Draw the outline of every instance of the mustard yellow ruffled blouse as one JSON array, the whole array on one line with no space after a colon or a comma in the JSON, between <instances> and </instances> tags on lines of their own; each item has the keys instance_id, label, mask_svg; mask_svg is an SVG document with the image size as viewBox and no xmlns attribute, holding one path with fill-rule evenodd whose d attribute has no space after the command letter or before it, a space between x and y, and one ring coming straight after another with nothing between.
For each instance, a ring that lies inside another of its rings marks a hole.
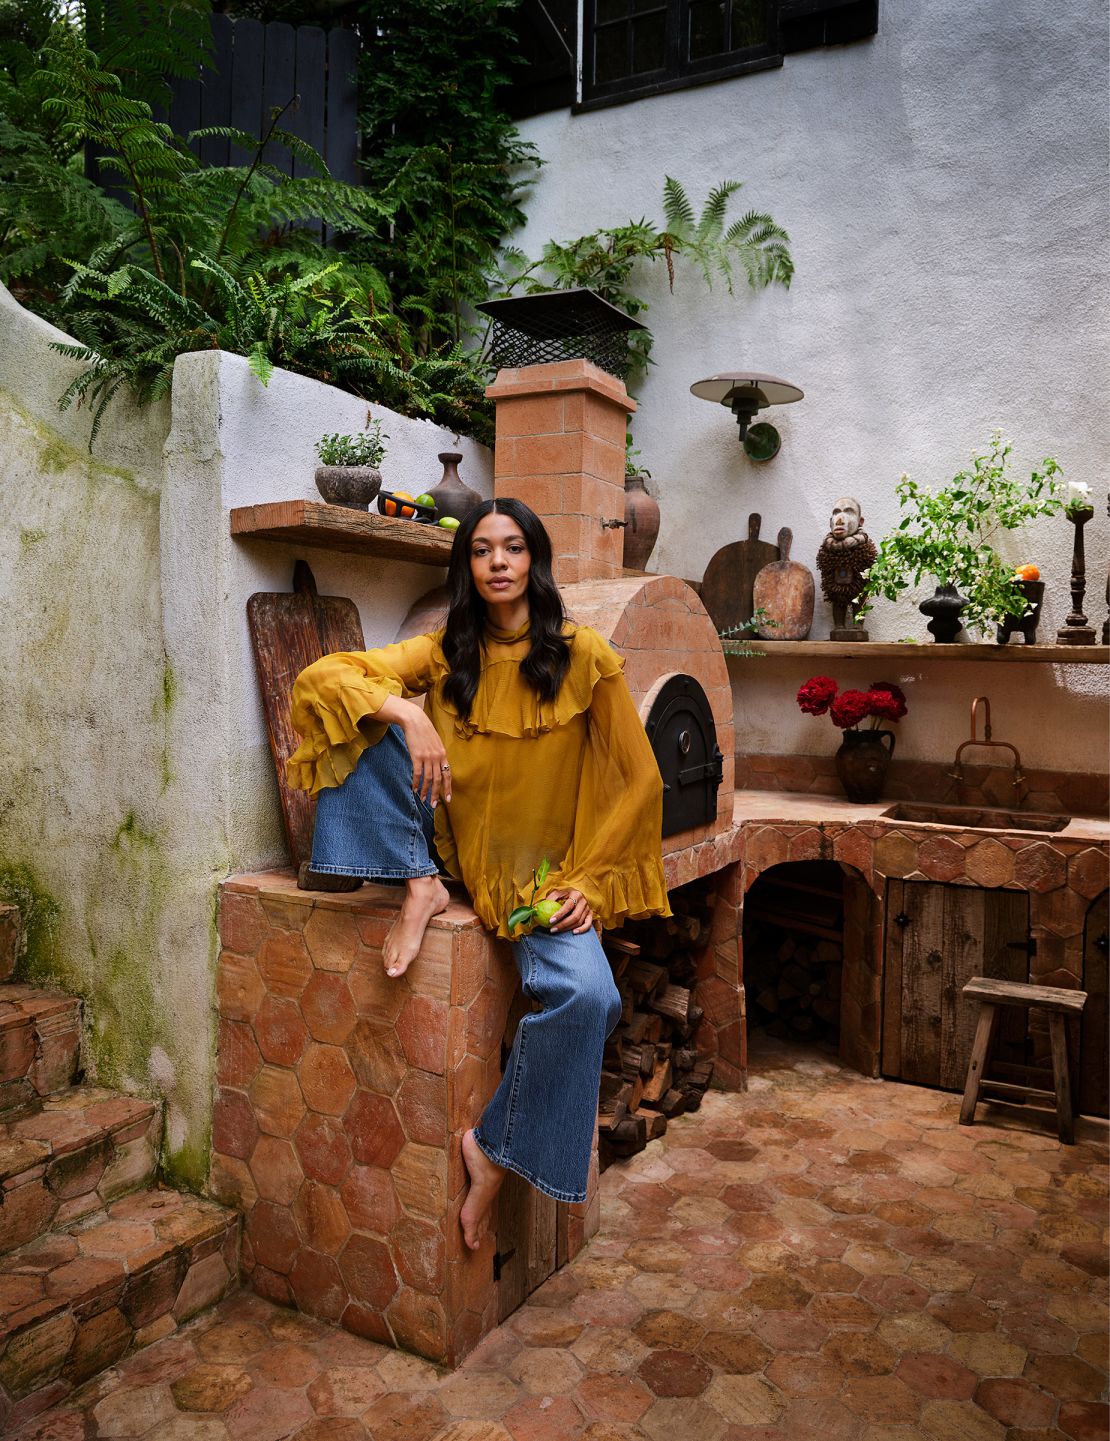
<instances>
[{"instance_id":1,"label":"mustard yellow ruffled blouse","mask_svg":"<svg viewBox=\"0 0 1110 1441\"><path fill-rule=\"evenodd\" d=\"M509 912L531 900L532 871L546 856L553 870L540 895L568 886L580 890L607 929L631 918L670 914L661 857L662 783L653 753L622 674L623 662L595 630L567 625L572 659L556 700L544 702L519 674L530 645L527 624L513 633L487 627L480 682L468 720L442 694L448 668L439 631L368 652L330 654L300 673L293 692L292 721L303 742L287 763L290 785L312 792L344 782L365 749L380 740L386 725L372 719L387 696L426 696L425 711L444 743L452 773L452 801L435 809L435 844L445 868L465 884L482 923L504 938Z\"/></svg>"}]
</instances>

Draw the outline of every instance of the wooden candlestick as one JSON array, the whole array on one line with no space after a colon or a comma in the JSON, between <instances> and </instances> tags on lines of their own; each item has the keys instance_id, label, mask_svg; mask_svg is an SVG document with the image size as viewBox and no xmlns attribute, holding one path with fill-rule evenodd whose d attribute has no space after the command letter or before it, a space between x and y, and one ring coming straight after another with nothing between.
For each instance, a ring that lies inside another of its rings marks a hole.
<instances>
[{"instance_id":1,"label":"wooden candlestick","mask_svg":"<svg viewBox=\"0 0 1110 1441\"><path fill-rule=\"evenodd\" d=\"M1094 515L1093 507L1086 506L1076 508L1065 512L1075 528L1071 581L1072 610L1066 620L1065 625L1057 631L1057 644L1094 644L1096 640L1095 630L1089 623L1082 609L1085 592L1085 562L1083 528Z\"/></svg>"}]
</instances>

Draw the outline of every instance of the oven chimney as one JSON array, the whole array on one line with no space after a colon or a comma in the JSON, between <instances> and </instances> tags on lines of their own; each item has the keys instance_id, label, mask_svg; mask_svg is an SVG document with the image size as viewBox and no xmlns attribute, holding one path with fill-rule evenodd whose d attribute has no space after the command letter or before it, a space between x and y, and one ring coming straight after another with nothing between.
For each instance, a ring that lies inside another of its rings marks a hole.
<instances>
[{"instance_id":1,"label":"oven chimney","mask_svg":"<svg viewBox=\"0 0 1110 1441\"><path fill-rule=\"evenodd\" d=\"M494 497L521 499L541 517L553 541L555 581L561 586L581 581L613 579L623 575L625 440L628 418L636 407L621 381L584 358L501 370L485 393L496 402L496 437L494 453Z\"/></svg>"}]
</instances>

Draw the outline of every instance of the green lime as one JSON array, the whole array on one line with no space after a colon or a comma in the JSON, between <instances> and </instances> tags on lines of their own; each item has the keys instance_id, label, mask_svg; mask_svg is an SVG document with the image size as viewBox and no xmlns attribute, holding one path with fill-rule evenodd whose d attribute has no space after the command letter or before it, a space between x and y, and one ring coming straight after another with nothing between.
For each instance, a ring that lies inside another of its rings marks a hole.
<instances>
[{"instance_id":1,"label":"green lime","mask_svg":"<svg viewBox=\"0 0 1110 1441\"><path fill-rule=\"evenodd\" d=\"M438 524L441 528L452 531L458 529L460 523L458 519L450 516L444 516L439 519Z\"/></svg>"},{"instance_id":2,"label":"green lime","mask_svg":"<svg viewBox=\"0 0 1110 1441\"><path fill-rule=\"evenodd\" d=\"M557 912L561 909L563 902L555 899L543 899L535 904L534 909L537 921L545 927L550 927L552 921Z\"/></svg>"},{"instance_id":3,"label":"green lime","mask_svg":"<svg viewBox=\"0 0 1110 1441\"><path fill-rule=\"evenodd\" d=\"M425 492L420 494L415 498L417 503L434 508L436 504L434 497L429 493Z\"/></svg>"}]
</instances>

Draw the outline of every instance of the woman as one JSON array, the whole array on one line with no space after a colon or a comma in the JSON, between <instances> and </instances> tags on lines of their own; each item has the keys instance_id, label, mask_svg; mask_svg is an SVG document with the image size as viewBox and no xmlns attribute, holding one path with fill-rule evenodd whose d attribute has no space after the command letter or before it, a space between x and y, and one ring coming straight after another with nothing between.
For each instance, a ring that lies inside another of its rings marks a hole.
<instances>
[{"instance_id":1,"label":"woman","mask_svg":"<svg viewBox=\"0 0 1110 1441\"><path fill-rule=\"evenodd\" d=\"M417 956L427 924L449 901L438 868L463 881L483 924L512 941L525 993L543 1008L522 1018L499 1088L462 1145L471 1185L460 1216L466 1244L478 1248L492 1201L508 1168L558 1200L577 1201L585 1197L604 1042L620 1015L620 1000L594 926L669 912L660 854L662 779L615 655L597 632L568 623L551 571L551 541L535 513L516 499L478 505L456 531L448 576L449 612L445 629L367 653L329 655L302 672L293 691L293 723L305 740L288 762L291 783L318 794L312 869L405 883L406 897L383 951L388 976L400 976ZM507 917L533 897L533 874L546 858L552 869L537 895L562 902L548 929L522 927L510 938Z\"/></svg>"}]
</instances>

